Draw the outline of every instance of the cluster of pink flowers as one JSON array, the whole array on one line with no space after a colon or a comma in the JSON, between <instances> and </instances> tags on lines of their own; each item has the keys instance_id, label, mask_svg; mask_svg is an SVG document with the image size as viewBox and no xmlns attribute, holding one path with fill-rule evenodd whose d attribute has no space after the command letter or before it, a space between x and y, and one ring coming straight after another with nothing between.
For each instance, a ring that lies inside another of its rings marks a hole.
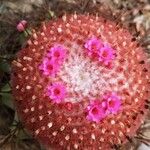
<instances>
[{"instance_id":1,"label":"cluster of pink flowers","mask_svg":"<svg viewBox=\"0 0 150 150\"><path fill-rule=\"evenodd\" d=\"M66 50L63 46L59 45L54 45L56 46L51 47L46 56L43 60L42 64L39 67L39 69L43 71L43 74L48 76L55 77L60 68L64 61L66 56ZM47 89L47 94L54 103L59 103L63 101L65 97L66 93L66 89L64 85L61 83L53 83L53 84L48 86Z\"/></svg>"},{"instance_id":2,"label":"cluster of pink flowers","mask_svg":"<svg viewBox=\"0 0 150 150\"><path fill-rule=\"evenodd\" d=\"M52 47L51 47L43 61L39 68L43 71L43 74L52 76L53 78L59 70L61 66L64 61L66 55L66 51L64 47L60 45L56 45Z\"/></svg>"},{"instance_id":3,"label":"cluster of pink flowers","mask_svg":"<svg viewBox=\"0 0 150 150\"><path fill-rule=\"evenodd\" d=\"M113 48L107 44L102 42L103 41L95 37L92 38L86 41L85 45L84 46L87 50L88 55L91 56L98 58L99 61L105 63L103 64L108 65L110 61L111 62L115 57L115 53Z\"/></svg>"},{"instance_id":4,"label":"cluster of pink flowers","mask_svg":"<svg viewBox=\"0 0 150 150\"><path fill-rule=\"evenodd\" d=\"M107 115L111 114L115 114L119 111L121 104L121 100L119 96L115 93L110 93L112 94L107 94L102 97L102 100L97 100L91 101L87 108L87 112L88 112L87 118L88 120L97 122L97 123L106 117L107 117Z\"/></svg>"}]
</instances>

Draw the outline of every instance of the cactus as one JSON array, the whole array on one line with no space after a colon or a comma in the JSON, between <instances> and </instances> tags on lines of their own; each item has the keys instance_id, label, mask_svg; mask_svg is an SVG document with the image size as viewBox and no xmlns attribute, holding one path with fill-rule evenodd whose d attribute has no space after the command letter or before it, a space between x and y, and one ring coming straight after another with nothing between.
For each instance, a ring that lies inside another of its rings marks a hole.
<instances>
[{"instance_id":1,"label":"cactus","mask_svg":"<svg viewBox=\"0 0 150 150\"><path fill-rule=\"evenodd\" d=\"M99 16L89 15L81 15L74 14L70 15L65 15L61 18L43 23L41 28L37 31L34 31L32 36L28 41L28 46L24 48L18 53L17 58L12 64L12 74L11 78L16 107L19 113L21 119L24 125L34 137L43 143L47 148L71 150L76 149L95 149L110 150L117 146L124 144L131 138L136 135L138 129L142 123L148 111L147 102L150 95L148 90L150 87L149 80L150 76L148 59L146 54L143 49L130 33L127 29L121 27L116 23Z\"/></svg>"}]
</instances>

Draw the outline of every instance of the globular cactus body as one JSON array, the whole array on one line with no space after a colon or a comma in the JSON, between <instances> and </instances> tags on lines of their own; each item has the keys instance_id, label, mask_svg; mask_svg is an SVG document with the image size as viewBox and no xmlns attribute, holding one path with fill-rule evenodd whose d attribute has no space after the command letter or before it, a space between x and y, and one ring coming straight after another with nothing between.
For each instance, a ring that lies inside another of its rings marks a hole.
<instances>
[{"instance_id":1,"label":"globular cactus body","mask_svg":"<svg viewBox=\"0 0 150 150\"><path fill-rule=\"evenodd\" d=\"M86 150L96 150L98 149L107 150L111 149L115 146L125 144L129 138L135 135L137 130L142 123L147 112L147 103L149 96L149 66L147 57L143 50L127 30L118 26L113 22L97 16L87 15L79 15L75 14L73 15L63 16L62 18L44 23L42 27L38 32L34 32L32 37L28 42L28 46L19 52L17 60L13 61L13 70L12 79L13 93L16 100L15 102L22 121L26 128L31 132L34 137L38 139L48 147L55 149L71 150L75 149Z\"/></svg>"}]
</instances>

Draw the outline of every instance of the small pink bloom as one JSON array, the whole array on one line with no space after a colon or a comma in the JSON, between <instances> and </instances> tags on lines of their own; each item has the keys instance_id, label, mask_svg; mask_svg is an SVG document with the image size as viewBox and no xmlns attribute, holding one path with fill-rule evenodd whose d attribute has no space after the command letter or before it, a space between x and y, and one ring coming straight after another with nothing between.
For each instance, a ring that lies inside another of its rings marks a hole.
<instances>
[{"instance_id":1,"label":"small pink bloom","mask_svg":"<svg viewBox=\"0 0 150 150\"><path fill-rule=\"evenodd\" d=\"M22 32L26 29L27 25L27 21L25 20L20 21L17 25L17 30L20 32Z\"/></svg>"},{"instance_id":2,"label":"small pink bloom","mask_svg":"<svg viewBox=\"0 0 150 150\"><path fill-rule=\"evenodd\" d=\"M121 100L119 96L115 93L110 94L112 95L106 95L103 97L106 103L107 111L108 115L110 113L115 114L119 111L121 104Z\"/></svg>"},{"instance_id":3,"label":"small pink bloom","mask_svg":"<svg viewBox=\"0 0 150 150\"><path fill-rule=\"evenodd\" d=\"M48 86L47 91L48 96L51 98L54 103L60 103L65 100L64 99L66 96L66 87L61 83L54 83L50 86Z\"/></svg>"},{"instance_id":4,"label":"small pink bloom","mask_svg":"<svg viewBox=\"0 0 150 150\"><path fill-rule=\"evenodd\" d=\"M114 53L114 49L112 49L109 45L105 44L103 48L102 46L101 50L100 48L98 53L99 61L104 62L105 65L108 65L110 61L111 62L115 57Z\"/></svg>"},{"instance_id":5,"label":"small pink bloom","mask_svg":"<svg viewBox=\"0 0 150 150\"><path fill-rule=\"evenodd\" d=\"M100 48L101 49L103 46L103 44L101 40L96 38L97 37L94 37L92 38L87 41L86 42L84 46L88 51L88 55L90 55L90 56L94 54L95 56L98 52Z\"/></svg>"},{"instance_id":6,"label":"small pink bloom","mask_svg":"<svg viewBox=\"0 0 150 150\"><path fill-rule=\"evenodd\" d=\"M99 102L95 101L93 102L91 102L91 103L87 108L88 113L87 118L88 120L97 122L97 123L102 120L102 119L106 117L106 112L105 107L102 106Z\"/></svg>"},{"instance_id":7,"label":"small pink bloom","mask_svg":"<svg viewBox=\"0 0 150 150\"><path fill-rule=\"evenodd\" d=\"M48 58L44 58L43 62L42 63L39 68L41 70L42 70L44 75L49 75L54 77L58 71L59 70L59 66L56 61L53 60Z\"/></svg>"},{"instance_id":8,"label":"small pink bloom","mask_svg":"<svg viewBox=\"0 0 150 150\"><path fill-rule=\"evenodd\" d=\"M47 56L57 61L59 62L57 63L62 63L64 60L66 56L66 50L63 46L59 45L55 45L54 47L50 48L49 52L48 52Z\"/></svg>"}]
</instances>

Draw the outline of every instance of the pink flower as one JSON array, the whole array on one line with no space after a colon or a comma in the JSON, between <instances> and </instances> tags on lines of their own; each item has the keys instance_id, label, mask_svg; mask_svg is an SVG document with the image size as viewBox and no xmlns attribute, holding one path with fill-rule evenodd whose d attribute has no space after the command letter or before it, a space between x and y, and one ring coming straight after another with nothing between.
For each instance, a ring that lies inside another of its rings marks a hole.
<instances>
[{"instance_id":1,"label":"pink flower","mask_svg":"<svg viewBox=\"0 0 150 150\"><path fill-rule=\"evenodd\" d=\"M60 103L65 100L64 99L66 96L66 87L61 83L53 83L52 85L48 86L47 91L48 96L51 98L54 103Z\"/></svg>"},{"instance_id":2,"label":"pink flower","mask_svg":"<svg viewBox=\"0 0 150 150\"><path fill-rule=\"evenodd\" d=\"M54 47L50 48L49 52L48 52L47 56L57 61L59 62L57 63L62 63L64 60L66 55L66 51L64 47L60 45L55 45Z\"/></svg>"},{"instance_id":3,"label":"pink flower","mask_svg":"<svg viewBox=\"0 0 150 150\"><path fill-rule=\"evenodd\" d=\"M22 32L26 29L27 25L27 21L25 20L20 21L17 25L17 30L20 32Z\"/></svg>"},{"instance_id":4,"label":"pink flower","mask_svg":"<svg viewBox=\"0 0 150 150\"><path fill-rule=\"evenodd\" d=\"M98 53L99 49L101 49L103 46L103 44L101 40L96 38L97 37L94 37L90 39L85 43L84 47L88 50L88 54L89 56L94 55L96 55Z\"/></svg>"},{"instance_id":5,"label":"pink flower","mask_svg":"<svg viewBox=\"0 0 150 150\"><path fill-rule=\"evenodd\" d=\"M112 61L115 57L114 53L114 49L112 49L109 45L105 44L103 48L102 46L101 50L100 48L98 53L99 61L104 62L105 65L109 65L107 64Z\"/></svg>"},{"instance_id":6,"label":"pink flower","mask_svg":"<svg viewBox=\"0 0 150 150\"><path fill-rule=\"evenodd\" d=\"M89 106L87 108L88 113L87 118L88 120L97 122L97 123L102 120L102 119L106 117L106 112L105 107L101 105L102 104L97 101L97 100L92 102L91 101L91 105L90 103Z\"/></svg>"},{"instance_id":7,"label":"pink flower","mask_svg":"<svg viewBox=\"0 0 150 150\"><path fill-rule=\"evenodd\" d=\"M86 118L91 121L94 121L98 123L100 121L106 117L110 114L116 114L119 110L121 105L121 101L119 96L115 93L114 92L110 94L108 94L103 96L103 100L101 101L99 100L91 101L87 108L87 110L88 114Z\"/></svg>"},{"instance_id":8,"label":"pink flower","mask_svg":"<svg viewBox=\"0 0 150 150\"><path fill-rule=\"evenodd\" d=\"M121 100L119 96L115 93L111 93L111 95L104 95L103 98L106 103L107 114L111 114L109 113L115 114L119 111L121 104Z\"/></svg>"},{"instance_id":9,"label":"pink flower","mask_svg":"<svg viewBox=\"0 0 150 150\"><path fill-rule=\"evenodd\" d=\"M44 58L44 59L42 63L39 68L41 70L42 70L44 75L49 75L53 77L55 76L59 69L59 66L56 61L53 60L48 58Z\"/></svg>"}]
</instances>

